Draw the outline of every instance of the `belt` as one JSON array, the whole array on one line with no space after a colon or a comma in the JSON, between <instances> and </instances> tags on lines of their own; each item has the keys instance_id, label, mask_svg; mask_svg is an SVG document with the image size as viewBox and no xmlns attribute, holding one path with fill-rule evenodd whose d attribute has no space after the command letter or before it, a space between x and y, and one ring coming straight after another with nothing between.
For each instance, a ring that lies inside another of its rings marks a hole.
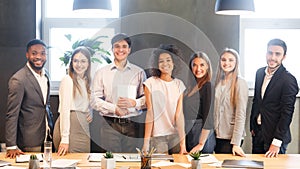
<instances>
[{"instance_id":1,"label":"belt","mask_svg":"<svg viewBox=\"0 0 300 169\"><path fill-rule=\"evenodd\" d=\"M104 119L111 122L116 123L123 124L127 123L131 123L132 121L131 122L130 118L120 118L112 117L104 116Z\"/></svg>"}]
</instances>

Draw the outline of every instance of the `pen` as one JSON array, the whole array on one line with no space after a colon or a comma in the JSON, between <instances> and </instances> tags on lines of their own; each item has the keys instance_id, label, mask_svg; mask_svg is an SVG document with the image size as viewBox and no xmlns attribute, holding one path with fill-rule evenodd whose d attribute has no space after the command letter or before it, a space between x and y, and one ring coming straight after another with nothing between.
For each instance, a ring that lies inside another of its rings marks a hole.
<instances>
[{"instance_id":1,"label":"pen","mask_svg":"<svg viewBox=\"0 0 300 169\"><path fill-rule=\"evenodd\" d=\"M208 154L202 154L204 155L200 155L200 157L206 157L210 155Z\"/></svg>"},{"instance_id":2,"label":"pen","mask_svg":"<svg viewBox=\"0 0 300 169\"><path fill-rule=\"evenodd\" d=\"M125 159L127 158L123 155L121 156Z\"/></svg>"}]
</instances>

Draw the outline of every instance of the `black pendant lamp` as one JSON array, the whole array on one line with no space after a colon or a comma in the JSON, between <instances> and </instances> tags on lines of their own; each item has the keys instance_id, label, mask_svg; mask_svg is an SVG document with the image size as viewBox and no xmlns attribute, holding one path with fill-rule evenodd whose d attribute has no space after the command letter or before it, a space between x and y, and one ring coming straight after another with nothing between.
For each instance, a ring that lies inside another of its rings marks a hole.
<instances>
[{"instance_id":1,"label":"black pendant lamp","mask_svg":"<svg viewBox=\"0 0 300 169\"><path fill-rule=\"evenodd\" d=\"M112 0L74 0L73 5L73 10L88 9L93 9L108 10L112 10L111 1Z\"/></svg>"},{"instance_id":2,"label":"black pendant lamp","mask_svg":"<svg viewBox=\"0 0 300 169\"><path fill-rule=\"evenodd\" d=\"M254 6L254 0L216 0L215 8L215 12L216 14L227 15L240 15L253 13L255 11Z\"/></svg>"}]
</instances>

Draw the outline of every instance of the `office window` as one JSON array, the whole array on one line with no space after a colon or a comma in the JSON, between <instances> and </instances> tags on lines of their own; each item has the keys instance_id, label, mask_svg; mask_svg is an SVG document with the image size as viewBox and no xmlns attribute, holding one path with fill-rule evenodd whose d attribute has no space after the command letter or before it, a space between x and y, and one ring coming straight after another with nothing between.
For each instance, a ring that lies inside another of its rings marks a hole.
<instances>
[{"instance_id":1,"label":"office window","mask_svg":"<svg viewBox=\"0 0 300 169\"><path fill-rule=\"evenodd\" d=\"M300 14L296 8L300 5L300 1L296 0L256 0L255 3L256 12L253 15L241 16L240 21L240 48L242 73L248 82L250 88L254 88L255 74L257 69L263 66L266 66L266 55L267 45L268 41L274 38L279 38L283 40L287 43L287 58L283 61L283 65L295 76L299 83L300 77L300 73L299 68L300 58L298 52L298 43L300 36Z\"/></svg>"},{"instance_id":2,"label":"office window","mask_svg":"<svg viewBox=\"0 0 300 169\"><path fill-rule=\"evenodd\" d=\"M108 25L113 22L119 18L119 0L112 0L112 11L72 11L73 4L73 0L42 0L42 39L50 46L48 59L46 67L49 71L51 75L52 85L52 90L58 90L60 80L64 77L66 71L66 67L61 63L63 63L59 58L63 56L64 52L72 49L72 45L75 41L84 39L89 38L93 38L97 36L107 36L107 38L98 39L104 43L100 46L109 52L111 47L110 42L111 37L115 34L115 27L109 27ZM99 65L96 63L92 63L92 73L100 66L102 66L107 62L103 61L103 64ZM66 35L71 35L71 41L69 41Z\"/></svg>"}]
</instances>

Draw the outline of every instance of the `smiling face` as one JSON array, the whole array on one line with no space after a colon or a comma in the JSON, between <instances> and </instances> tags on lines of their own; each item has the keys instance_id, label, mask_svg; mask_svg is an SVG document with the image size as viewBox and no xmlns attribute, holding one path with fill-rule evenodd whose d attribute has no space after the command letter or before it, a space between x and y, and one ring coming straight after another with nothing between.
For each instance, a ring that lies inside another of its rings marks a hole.
<instances>
[{"instance_id":1,"label":"smiling face","mask_svg":"<svg viewBox=\"0 0 300 169\"><path fill-rule=\"evenodd\" d=\"M167 53L163 53L159 55L158 62L158 67L162 75L163 74L167 74L172 75L172 73L174 66L173 60L171 55Z\"/></svg>"},{"instance_id":2,"label":"smiling face","mask_svg":"<svg viewBox=\"0 0 300 169\"><path fill-rule=\"evenodd\" d=\"M121 40L119 41L114 43L113 46L113 53L116 61L121 62L126 60L131 50L131 49L128 44L125 40Z\"/></svg>"},{"instance_id":3,"label":"smiling face","mask_svg":"<svg viewBox=\"0 0 300 169\"><path fill-rule=\"evenodd\" d=\"M225 73L226 74L230 73L231 72L235 69L236 65L236 58L232 53L226 52L221 56L220 64L222 69Z\"/></svg>"},{"instance_id":4,"label":"smiling face","mask_svg":"<svg viewBox=\"0 0 300 169\"><path fill-rule=\"evenodd\" d=\"M73 67L73 68L75 72L79 77L83 77L85 73L88 68L89 64L88 58L80 52L76 54L75 54L72 61Z\"/></svg>"},{"instance_id":5,"label":"smiling face","mask_svg":"<svg viewBox=\"0 0 300 169\"><path fill-rule=\"evenodd\" d=\"M274 71L281 65L283 60L285 59L284 50L281 46L269 46L267 50L266 58L268 66L268 69L270 73Z\"/></svg>"},{"instance_id":6,"label":"smiling face","mask_svg":"<svg viewBox=\"0 0 300 169\"><path fill-rule=\"evenodd\" d=\"M192 72L196 78L201 78L207 74L208 69L208 65L204 59L200 58L195 58L194 60L193 58L192 67Z\"/></svg>"},{"instance_id":7,"label":"smiling face","mask_svg":"<svg viewBox=\"0 0 300 169\"><path fill-rule=\"evenodd\" d=\"M40 44L35 44L37 45L32 45L28 50L28 52L26 52L26 57L31 67L35 72L40 73L41 70L44 66L46 62L47 57L46 48L46 47Z\"/></svg>"}]
</instances>

